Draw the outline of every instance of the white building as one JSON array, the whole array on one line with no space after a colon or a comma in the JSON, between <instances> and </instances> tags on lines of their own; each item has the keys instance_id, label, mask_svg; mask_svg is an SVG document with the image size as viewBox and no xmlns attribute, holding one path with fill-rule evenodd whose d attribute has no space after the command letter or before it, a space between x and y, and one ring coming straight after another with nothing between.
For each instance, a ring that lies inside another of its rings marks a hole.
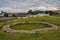
<instances>
[{"instance_id":1,"label":"white building","mask_svg":"<svg viewBox=\"0 0 60 40\"><path fill-rule=\"evenodd\" d=\"M0 13L0 17L3 17L5 15L2 13Z\"/></svg>"},{"instance_id":2,"label":"white building","mask_svg":"<svg viewBox=\"0 0 60 40\"><path fill-rule=\"evenodd\" d=\"M36 15L38 16L49 16L49 14L40 13L38 14Z\"/></svg>"}]
</instances>

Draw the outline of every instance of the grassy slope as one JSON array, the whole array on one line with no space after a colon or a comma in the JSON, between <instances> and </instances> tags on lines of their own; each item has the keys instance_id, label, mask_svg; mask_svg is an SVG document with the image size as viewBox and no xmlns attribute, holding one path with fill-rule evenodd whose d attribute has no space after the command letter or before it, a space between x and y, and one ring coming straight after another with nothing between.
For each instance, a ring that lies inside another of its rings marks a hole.
<instances>
[{"instance_id":1,"label":"grassy slope","mask_svg":"<svg viewBox=\"0 0 60 40\"><path fill-rule=\"evenodd\" d=\"M12 24L18 22L23 22L27 21L34 22L46 22L51 23L57 25L59 25L60 27L60 17L58 16L59 17L55 16L47 16L43 17L35 17L22 19L15 19L5 23L5 24ZM4 23L0 23L0 24L0 28L4 26L1 26L2 25L4 25Z\"/></svg>"},{"instance_id":2,"label":"grassy slope","mask_svg":"<svg viewBox=\"0 0 60 40\"><path fill-rule=\"evenodd\" d=\"M6 33L0 32L0 40L60 40L60 29L56 30L54 30L46 32L41 32L38 37L34 34L30 34L20 33L16 33L10 34L12 33Z\"/></svg>"},{"instance_id":3,"label":"grassy slope","mask_svg":"<svg viewBox=\"0 0 60 40\"><path fill-rule=\"evenodd\" d=\"M22 19L15 19L5 23L6 24L12 24L18 22L23 22L27 21L34 22L46 22L51 23L57 25L59 25L60 27L60 17L52 16L47 16L43 17L35 17ZM0 25L3 25L3 24L0 23ZM1 27L3 26L0 26Z\"/></svg>"},{"instance_id":4,"label":"grassy slope","mask_svg":"<svg viewBox=\"0 0 60 40\"><path fill-rule=\"evenodd\" d=\"M24 34L18 33L14 33L12 34L8 33L0 32L0 40L60 40L60 29L56 30L54 30L46 32L43 32L39 34L39 37L37 37L33 34L26 34L22 33ZM49 16L51 17L40 17L36 18L38 17L34 18L30 18L22 19L18 19L8 22L5 23L7 24L11 24L17 22L29 21L36 22L40 22L44 19L45 22L47 22L58 25L60 26L60 17L55 17ZM0 26L2 25L1 23Z\"/></svg>"},{"instance_id":5,"label":"grassy slope","mask_svg":"<svg viewBox=\"0 0 60 40\"><path fill-rule=\"evenodd\" d=\"M10 24L18 22L23 22L27 21L34 22L46 22L58 25L60 26L60 17L52 16L47 16L43 17L35 17L22 19L17 19L6 23L6 24Z\"/></svg>"}]
</instances>

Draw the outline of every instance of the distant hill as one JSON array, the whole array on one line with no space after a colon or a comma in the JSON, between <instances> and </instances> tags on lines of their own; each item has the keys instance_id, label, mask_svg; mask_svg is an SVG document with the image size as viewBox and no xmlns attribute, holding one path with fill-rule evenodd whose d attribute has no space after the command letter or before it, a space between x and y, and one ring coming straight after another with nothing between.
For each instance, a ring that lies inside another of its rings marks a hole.
<instances>
[{"instance_id":1,"label":"distant hill","mask_svg":"<svg viewBox=\"0 0 60 40\"><path fill-rule=\"evenodd\" d=\"M36 13L44 13L44 11L36 10L32 12Z\"/></svg>"}]
</instances>

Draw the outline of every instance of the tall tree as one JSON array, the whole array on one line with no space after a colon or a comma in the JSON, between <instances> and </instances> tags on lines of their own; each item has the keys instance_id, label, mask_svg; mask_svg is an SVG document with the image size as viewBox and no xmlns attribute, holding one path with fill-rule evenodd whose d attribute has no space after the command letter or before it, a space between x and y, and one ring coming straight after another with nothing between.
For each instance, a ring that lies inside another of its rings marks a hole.
<instances>
[{"instance_id":1,"label":"tall tree","mask_svg":"<svg viewBox=\"0 0 60 40\"><path fill-rule=\"evenodd\" d=\"M4 17L8 17L8 13L6 12L4 12Z\"/></svg>"},{"instance_id":2,"label":"tall tree","mask_svg":"<svg viewBox=\"0 0 60 40\"><path fill-rule=\"evenodd\" d=\"M48 14L48 11L45 11L45 14Z\"/></svg>"},{"instance_id":3,"label":"tall tree","mask_svg":"<svg viewBox=\"0 0 60 40\"><path fill-rule=\"evenodd\" d=\"M33 11L30 9L28 12L28 14L33 14Z\"/></svg>"},{"instance_id":4,"label":"tall tree","mask_svg":"<svg viewBox=\"0 0 60 40\"><path fill-rule=\"evenodd\" d=\"M53 15L55 13L52 11L45 11L45 14Z\"/></svg>"},{"instance_id":5,"label":"tall tree","mask_svg":"<svg viewBox=\"0 0 60 40\"><path fill-rule=\"evenodd\" d=\"M33 14L33 11L30 9L27 13L29 18L30 13L31 14Z\"/></svg>"}]
</instances>

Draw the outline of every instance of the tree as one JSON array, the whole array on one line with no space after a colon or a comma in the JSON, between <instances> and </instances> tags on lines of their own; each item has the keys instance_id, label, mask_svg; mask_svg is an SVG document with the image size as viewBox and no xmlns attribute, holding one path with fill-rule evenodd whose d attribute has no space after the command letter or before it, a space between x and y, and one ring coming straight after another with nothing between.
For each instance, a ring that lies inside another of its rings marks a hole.
<instances>
[{"instance_id":1,"label":"tree","mask_svg":"<svg viewBox=\"0 0 60 40\"><path fill-rule=\"evenodd\" d=\"M30 13L31 14L33 14L33 11L30 9L27 13L29 18Z\"/></svg>"},{"instance_id":2,"label":"tree","mask_svg":"<svg viewBox=\"0 0 60 40\"><path fill-rule=\"evenodd\" d=\"M0 12L5 16L3 17L8 17L8 13L3 11Z\"/></svg>"},{"instance_id":3,"label":"tree","mask_svg":"<svg viewBox=\"0 0 60 40\"><path fill-rule=\"evenodd\" d=\"M45 11L45 14L48 14L48 11Z\"/></svg>"},{"instance_id":4,"label":"tree","mask_svg":"<svg viewBox=\"0 0 60 40\"><path fill-rule=\"evenodd\" d=\"M28 14L33 14L33 11L30 9L28 12Z\"/></svg>"},{"instance_id":5,"label":"tree","mask_svg":"<svg viewBox=\"0 0 60 40\"><path fill-rule=\"evenodd\" d=\"M53 15L55 13L52 11L45 11L45 14Z\"/></svg>"},{"instance_id":6,"label":"tree","mask_svg":"<svg viewBox=\"0 0 60 40\"><path fill-rule=\"evenodd\" d=\"M17 17L16 14L12 14L13 17Z\"/></svg>"},{"instance_id":7,"label":"tree","mask_svg":"<svg viewBox=\"0 0 60 40\"><path fill-rule=\"evenodd\" d=\"M8 17L8 13L6 12L4 12L4 17Z\"/></svg>"},{"instance_id":8,"label":"tree","mask_svg":"<svg viewBox=\"0 0 60 40\"><path fill-rule=\"evenodd\" d=\"M55 13L53 11L49 11L49 15L53 15Z\"/></svg>"}]
</instances>

